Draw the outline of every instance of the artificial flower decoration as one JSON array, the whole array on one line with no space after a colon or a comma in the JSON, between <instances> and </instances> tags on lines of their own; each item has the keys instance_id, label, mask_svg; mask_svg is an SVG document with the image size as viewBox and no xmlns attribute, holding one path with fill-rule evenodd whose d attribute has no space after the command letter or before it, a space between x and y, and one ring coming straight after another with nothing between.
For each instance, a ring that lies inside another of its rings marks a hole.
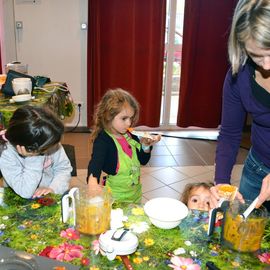
<instances>
[{"instance_id":1,"label":"artificial flower decoration","mask_svg":"<svg viewBox=\"0 0 270 270\"><path fill-rule=\"evenodd\" d=\"M173 256L170 261L172 263L167 265L175 270L184 270L182 269L189 270L199 270L201 269L200 265L196 264L191 258L186 258L175 256Z\"/></svg>"},{"instance_id":2,"label":"artificial flower decoration","mask_svg":"<svg viewBox=\"0 0 270 270\"><path fill-rule=\"evenodd\" d=\"M64 243L56 247L55 247L50 251L49 256L50 258L55 259L61 261L71 261L76 258L81 258L83 255L81 251L84 248L80 245L73 245L68 243Z\"/></svg>"},{"instance_id":3,"label":"artificial flower decoration","mask_svg":"<svg viewBox=\"0 0 270 270\"><path fill-rule=\"evenodd\" d=\"M80 238L80 236L79 232L72 228L67 228L69 229L63 230L61 231L60 236L64 238L72 240L76 240Z\"/></svg>"},{"instance_id":4,"label":"artificial flower decoration","mask_svg":"<svg viewBox=\"0 0 270 270\"><path fill-rule=\"evenodd\" d=\"M81 260L81 264L84 266L88 266L90 263L90 262L89 258L83 257Z\"/></svg>"},{"instance_id":5,"label":"artificial flower decoration","mask_svg":"<svg viewBox=\"0 0 270 270\"><path fill-rule=\"evenodd\" d=\"M39 256L48 257L49 257L49 255L50 253L53 248L52 246L47 246L46 248L42 250L39 254Z\"/></svg>"},{"instance_id":6,"label":"artificial flower decoration","mask_svg":"<svg viewBox=\"0 0 270 270\"><path fill-rule=\"evenodd\" d=\"M144 241L145 246L152 246L154 244L154 240L150 238L146 238Z\"/></svg>"},{"instance_id":7,"label":"artificial flower decoration","mask_svg":"<svg viewBox=\"0 0 270 270\"><path fill-rule=\"evenodd\" d=\"M136 264L140 264L144 261L143 260L141 257L137 257L133 259L133 262Z\"/></svg>"},{"instance_id":8,"label":"artificial flower decoration","mask_svg":"<svg viewBox=\"0 0 270 270\"><path fill-rule=\"evenodd\" d=\"M100 251L99 240L96 240L92 241L92 248L94 251L95 255L97 255Z\"/></svg>"},{"instance_id":9,"label":"artificial flower decoration","mask_svg":"<svg viewBox=\"0 0 270 270\"><path fill-rule=\"evenodd\" d=\"M175 255L185 254L186 252L184 248L179 248L173 251L174 256Z\"/></svg>"},{"instance_id":10,"label":"artificial flower decoration","mask_svg":"<svg viewBox=\"0 0 270 270\"><path fill-rule=\"evenodd\" d=\"M55 204L55 200L53 198L47 197L41 197L43 198L39 198L37 201L38 203L44 206L49 206Z\"/></svg>"},{"instance_id":11,"label":"artificial flower decoration","mask_svg":"<svg viewBox=\"0 0 270 270\"><path fill-rule=\"evenodd\" d=\"M143 215L144 215L144 211L142 207L137 207L132 209L132 214L136 216Z\"/></svg>"},{"instance_id":12,"label":"artificial flower decoration","mask_svg":"<svg viewBox=\"0 0 270 270\"><path fill-rule=\"evenodd\" d=\"M41 205L39 203L35 203L31 205L32 210L33 209L36 209L40 207Z\"/></svg>"},{"instance_id":13,"label":"artificial flower decoration","mask_svg":"<svg viewBox=\"0 0 270 270\"><path fill-rule=\"evenodd\" d=\"M270 253L266 252L268 253L262 253L260 256L260 254L257 256L261 262L268 264L270 264Z\"/></svg>"},{"instance_id":14,"label":"artificial flower decoration","mask_svg":"<svg viewBox=\"0 0 270 270\"><path fill-rule=\"evenodd\" d=\"M137 222L130 225L129 229L133 231L135 233L140 234L148 230L149 228L149 226L147 222L141 221L143 222Z\"/></svg>"},{"instance_id":15,"label":"artificial flower decoration","mask_svg":"<svg viewBox=\"0 0 270 270\"><path fill-rule=\"evenodd\" d=\"M93 266L92 267L91 266L89 270L100 270L99 267Z\"/></svg>"}]
</instances>

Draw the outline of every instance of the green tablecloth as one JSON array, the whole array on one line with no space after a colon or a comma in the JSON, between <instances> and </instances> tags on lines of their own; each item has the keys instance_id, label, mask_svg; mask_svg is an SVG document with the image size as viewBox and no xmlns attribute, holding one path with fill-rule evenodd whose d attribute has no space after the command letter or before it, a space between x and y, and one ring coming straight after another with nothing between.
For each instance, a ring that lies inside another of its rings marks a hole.
<instances>
[{"instance_id":1,"label":"green tablecloth","mask_svg":"<svg viewBox=\"0 0 270 270\"><path fill-rule=\"evenodd\" d=\"M60 196L55 195L39 200L26 200L19 197L12 192L9 188L5 188L5 192L4 199L6 206L0 208L0 244L18 250L22 250L37 255L50 256L53 247L58 255L71 254L70 257L65 257L68 262L80 266L80 269L100 270L113 269L125 269L119 257L112 261L110 261L99 253L95 253L96 239L97 238L78 234L70 225L61 223L61 215ZM142 205L129 204L129 205L120 204L113 207L121 207L128 218L124 225L131 230L138 236L139 244L137 251L128 257L134 269L150 269L167 270L171 269L169 265L171 257L168 255L173 253L183 258L192 258L194 264L200 265L202 269L207 269L205 265L207 261L213 261L221 270L240 269L252 270L261 269L267 269L267 264L261 263L256 254L242 254L223 249L215 237L210 239L206 236L207 224L207 213L196 211L190 212L189 216L181 223L179 227L169 230L158 229L152 225L144 213ZM266 237L263 242L264 252L269 248L269 239ZM193 268L179 268L175 269L193 269ZM269 226L268 228L268 236L269 238Z\"/></svg>"},{"instance_id":2,"label":"green tablecloth","mask_svg":"<svg viewBox=\"0 0 270 270\"><path fill-rule=\"evenodd\" d=\"M71 115L74 109L74 105L71 96L64 83L52 83L44 85L44 90L38 89L34 89L32 94L35 98L25 103L11 103L10 101L11 97L5 97L0 91L0 112L2 115L2 120L5 127L7 127L9 121L14 112L17 108L26 104L37 106L47 106L51 109L62 119Z\"/></svg>"}]
</instances>

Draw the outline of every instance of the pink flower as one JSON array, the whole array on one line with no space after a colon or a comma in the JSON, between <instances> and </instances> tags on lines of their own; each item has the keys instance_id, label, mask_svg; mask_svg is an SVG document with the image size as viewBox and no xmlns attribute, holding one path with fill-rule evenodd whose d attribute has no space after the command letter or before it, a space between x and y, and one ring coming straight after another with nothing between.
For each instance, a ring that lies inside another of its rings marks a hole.
<instances>
[{"instance_id":1,"label":"pink flower","mask_svg":"<svg viewBox=\"0 0 270 270\"><path fill-rule=\"evenodd\" d=\"M92 248L94 251L96 256L99 252L100 250L99 244L99 241L98 240L94 240L93 242L92 240Z\"/></svg>"},{"instance_id":2,"label":"pink flower","mask_svg":"<svg viewBox=\"0 0 270 270\"><path fill-rule=\"evenodd\" d=\"M81 250L84 248L80 245L74 245L66 243L64 243L56 247L54 247L51 251L49 255L50 258L55 259L61 261L71 261L76 258L82 258L83 254L82 255Z\"/></svg>"},{"instance_id":3,"label":"pink flower","mask_svg":"<svg viewBox=\"0 0 270 270\"><path fill-rule=\"evenodd\" d=\"M193 260L190 258L185 258L177 256L173 256L171 259L171 262L172 264L167 265L175 270L199 270L201 269L200 265L196 264L194 264Z\"/></svg>"},{"instance_id":4,"label":"pink flower","mask_svg":"<svg viewBox=\"0 0 270 270\"><path fill-rule=\"evenodd\" d=\"M270 264L270 253L263 253L260 255L258 255L259 260L264 263L269 264Z\"/></svg>"},{"instance_id":5,"label":"pink flower","mask_svg":"<svg viewBox=\"0 0 270 270\"><path fill-rule=\"evenodd\" d=\"M72 240L76 240L80 238L80 236L79 232L72 228L68 228L68 229L61 231L60 236L64 238L66 238Z\"/></svg>"}]
</instances>

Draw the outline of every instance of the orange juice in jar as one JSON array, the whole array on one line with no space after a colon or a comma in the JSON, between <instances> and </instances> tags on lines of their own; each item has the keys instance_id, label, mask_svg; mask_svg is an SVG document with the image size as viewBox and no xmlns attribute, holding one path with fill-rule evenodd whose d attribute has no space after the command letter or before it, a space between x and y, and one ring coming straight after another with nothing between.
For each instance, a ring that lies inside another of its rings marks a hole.
<instances>
[{"instance_id":1,"label":"orange juice in jar","mask_svg":"<svg viewBox=\"0 0 270 270\"><path fill-rule=\"evenodd\" d=\"M262 207L258 209L254 209L247 219L243 218L242 214L249 204L249 202L242 204L236 200L225 213L224 225L222 235L222 243L226 246L234 250L241 252L254 252L260 249L261 241L263 236L266 223L267 219L267 213L266 208Z\"/></svg>"},{"instance_id":2,"label":"orange juice in jar","mask_svg":"<svg viewBox=\"0 0 270 270\"><path fill-rule=\"evenodd\" d=\"M80 232L84 234L94 235L103 233L104 232L109 229L110 225L111 204L108 202L102 202L104 203L93 204L78 205L77 209L76 210L76 229Z\"/></svg>"}]
</instances>

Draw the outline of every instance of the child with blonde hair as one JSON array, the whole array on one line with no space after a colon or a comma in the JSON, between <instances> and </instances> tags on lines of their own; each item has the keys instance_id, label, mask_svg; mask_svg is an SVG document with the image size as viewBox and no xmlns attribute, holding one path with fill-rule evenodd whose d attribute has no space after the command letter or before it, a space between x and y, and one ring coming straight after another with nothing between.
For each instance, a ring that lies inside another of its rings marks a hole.
<instances>
[{"instance_id":1,"label":"child with blonde hair","mask_svg":"<svg viewBox=\"0 0 270 270\"><path fill-rule=\"evenodd\" d=\"M112 192L113 198L119 201L132 202L137 203L141 201L142 193L142 186L140 180L140 166L146 164L150 160L152 145L160 140L160 136L153 136L146 138L140 138L132 134L129 129L135 125L139 117L139 104L133 96L125 90L119 88L114 90L108 90L102 98L96 109L94 120L94 124L91 137L93 141L93 147L92 156L88 166L88 182L89 190L98 186L101 173L103 172L107 174L106 179L106 185Z\"/></svg>"}]
</instances>

